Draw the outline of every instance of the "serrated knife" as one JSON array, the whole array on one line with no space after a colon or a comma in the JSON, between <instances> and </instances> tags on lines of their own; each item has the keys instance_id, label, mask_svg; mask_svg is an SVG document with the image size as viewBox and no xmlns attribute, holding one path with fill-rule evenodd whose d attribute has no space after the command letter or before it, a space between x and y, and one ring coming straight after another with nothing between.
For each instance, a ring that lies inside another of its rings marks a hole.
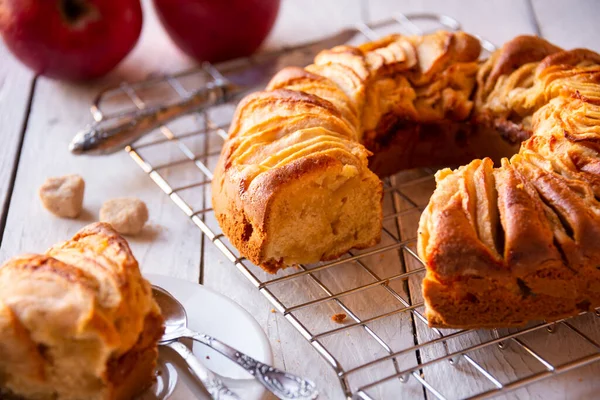
<instances>
[{"instance_id":1,"label":"serrated knife","mask_svg":"<svg viewBox=\"0 0 600 400\"><path fill-rule=\"evenodd\" d=\"M273 53L259 55L251 60L250 66L228 73L224 72L223 77L219 77L202 88L191 93L177 102L146 108L112 118L95 122L76 134L69 146L69 150L74 154L81 155L95 155L110 154L122 149L153 130L183 115L200 111L208 107L240 99L249 92L263 88L277 71L287 65L305 66L311 63L316 55L321 51L350 41L358 33L356 29L348 28L332 36L312 43Z\"/></svg>"}]
</instances>

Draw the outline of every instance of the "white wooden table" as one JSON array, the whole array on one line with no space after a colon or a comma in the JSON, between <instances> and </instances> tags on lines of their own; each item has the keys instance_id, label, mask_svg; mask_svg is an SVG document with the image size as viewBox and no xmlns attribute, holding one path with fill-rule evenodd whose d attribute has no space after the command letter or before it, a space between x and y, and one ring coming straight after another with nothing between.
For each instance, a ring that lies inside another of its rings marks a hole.
<instances>
[{"instance_id":1,"label":"white wooden table","mask_svg":"<svg viewBox=\"0 0 600 400\"><path fill-rule=\"evenodd\" d=\"M41 252L55 242L67 238L84 225L97 219L99 208L104 200L120 196L136 196L147 202L150 212L150 221L142 236L129 240L145 273L159 273L201 283L235 300L256 318L271 340L276 365L316 380L324 399L341 399L343 395L333 370L280 314L271 312L272 306L219 252L208 248L213 245L202 238L200 232L132 161L125 152L98 158L70 156L66 147L75 132L90 121L89 104L100 89L127 80L139 80L151 73L175 72L194 64L173 46L160 26L150 6L146 1L144 29L139 44L123 63L104 80L86 85L69 84L35 76L23 67L0 45L0 141L2 145L0 161L0 261L22 252ZM497 0L493 1L459 0L283 0L279 19L264 49L275 49L281 46L309 41L335 32L344 26L386 18L395 12L409 13L426 11L446 14L461 21L465 30L479 34L499 45L519 34L538 34L565 48L585 47L600 51L600 2L593 0ZM86 180L85 214L77 220L58 219L46 212L37 197L37 189L46 177L79 172ZM596 398L600 396L599 366L595 364L513 392L509 397L550 399ZM476 381L442 374L438 380L448 397L460 397L465 386L478 385ZM572 351L567 342L547 351L559 354ZM413 397L423 398L423 392L411 391ZM383 392L385 398L396 398L389 393ZM348 356L352 357L352 347L348 346ZM522 358L510 362L527 363Z\"/></svg>"}]
</instances>

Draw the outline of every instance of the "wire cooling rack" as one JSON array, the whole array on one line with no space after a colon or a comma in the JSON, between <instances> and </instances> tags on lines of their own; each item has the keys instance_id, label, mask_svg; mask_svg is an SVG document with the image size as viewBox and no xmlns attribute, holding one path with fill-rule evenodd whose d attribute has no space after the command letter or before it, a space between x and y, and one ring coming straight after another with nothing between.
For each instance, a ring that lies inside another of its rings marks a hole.
<instances>
[{"instance_id":1,"label":"wire cooling rack","mask_svg":"<svg viewBox=\"0 0 600 400\"><path fill-rule=\"evenodd\" d=\"M204 240L210 241L273 305L310 343L334 369L348 398L486 398L511 391L518 396L525 386L600 360L598 311L552 323L533 323L524 328L479 331L430 329L424 316L420 285L425 269L415 250L417 221L434 187L432 169L404 171L384 180L384 222L381 244L363 251L352 251L335 261L289 268L276 275L269 275L242 257L222 233L215 221L210 204L210 181L236 104L223 104L196 115L186 116L157 130L126 149L133 159L202 232ZM91 110L95 120L112 118L132 109L140 109L179 98L213 80L212 67L204 66L177 74L153 78L137 83L126 83L101 93ZM460 23L444 15L420 14L416 15L397 15L384 22L357 25L356 43L371 40L391 32L418 34L438 29L459 30ZM248 65L252 58L215 66L223 74ZM347 315L344 324L333 323L330 316L340 313ZM480 37L484 50L493 51L494 45ZM283 49L282 54L292 53L294 49ZM205 253L212 249L202 246Z\"/></svg>"}]
</instances>

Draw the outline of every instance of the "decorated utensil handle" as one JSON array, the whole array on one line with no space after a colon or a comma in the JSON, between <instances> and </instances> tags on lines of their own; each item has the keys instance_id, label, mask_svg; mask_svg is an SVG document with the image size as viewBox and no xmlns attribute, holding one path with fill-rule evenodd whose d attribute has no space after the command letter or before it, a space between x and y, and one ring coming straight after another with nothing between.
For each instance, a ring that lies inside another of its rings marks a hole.
<instances>
[{"instance_id":1,"label":"decorated utensil handle","mask_svg":"<svg viewBox=\"0 0 600 400\"><path fill-rule=\"evenodd\" d=\"M69 150L74 154L96 155L109 154L120 150L151 131L182 115L201 110L226 101L232 87L222 80L218 80L208 84L201 89L192 93L178 102L166 105L145 108L134 112L123 114L122 116L96 122L76 134L69 146Z\"/></svg>"},{"instance_id":2,"label":"decorated utensil handle","mask_svg":"<svg viewBox=\"0 0 600 400\"><path fill-rule=\"evenodd\" d=\"M178 341L174 341L167 344L166 345L178 353L183 358L190 368L198 378L214 400L241 400L238 396L226 387L220 379L215 374L202 364L188 347Z\"/></svg>"},{"instance_id":3,"label":"decorated utensil handle","mask_svg":"<svg viewBox=\"0 0 600 400\"><path fill-rule=\"evenodd\" d=\"M189 338L204 344L222 354L242 367L256 378L259 382L280 399L287 400L308 400L317 399L318 393L314 383L309 380L305 379L278 369L263 363L235 349L213 337L187 329L181 336Z\"/></svg>"}]
</instances>

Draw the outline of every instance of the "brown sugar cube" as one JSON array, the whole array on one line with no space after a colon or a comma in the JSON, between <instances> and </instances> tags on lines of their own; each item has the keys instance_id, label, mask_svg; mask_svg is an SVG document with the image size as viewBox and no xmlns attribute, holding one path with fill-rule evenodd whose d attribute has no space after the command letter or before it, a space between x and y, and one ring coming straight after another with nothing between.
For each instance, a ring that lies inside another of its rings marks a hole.
<instances>
[{"instance_id":1,"label":"brown sugar cube","mask_svg":"<svg viewBox=\"0 0 600 400\"><path fill-rule=\"evenodd\" d=\"M52 213L60 217L75 218L79 215L82 209L85 183L82 177L75 174L58 177L51 177L47 179L39 189L39 196L45 208Z\"/></svg>"},{"instance_id":2,"label":"brown sugar cube","mask_svg":"<svg viewBox=\"0 0 600 400\"><path fill-rule=\"evenodd\" d=\"M117 198L106 201L101 207L99 217L101 222L106 222L112 225L117 232L127 235L136 235L140 233L144 225L148 219L148 211L145 203L137 198Z\"/></svg>"}]
</instances>

